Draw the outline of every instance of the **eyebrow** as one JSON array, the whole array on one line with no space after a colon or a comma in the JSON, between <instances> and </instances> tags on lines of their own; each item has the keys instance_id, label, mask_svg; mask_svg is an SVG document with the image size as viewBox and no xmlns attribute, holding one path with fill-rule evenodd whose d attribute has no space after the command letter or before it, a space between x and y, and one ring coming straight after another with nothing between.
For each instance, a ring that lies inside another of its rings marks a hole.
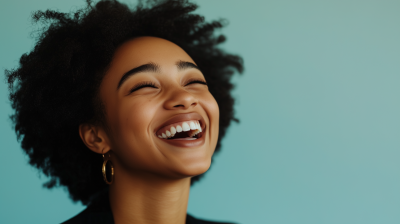
<instances>
[{"instance_id":1,"label":"eyebrow","mask_svg":"<svg viewBox=\"0 0 400 224\"><path fill-rule=\"evenodd\" d=\"M194 68L200 71L200 70L197 65L194 64L194 63L183 61L178 61L176 64L178 68L178 70L182 70L192 68Z\"/></svg>"},{"instance_id":2,"label":"eyebrow","mask_svg":"<svg viewBox=\"0 0 400 224\"><path fill-rule=\"evenodd\" d=\"M160 72L160 66L154 63L150 62L151 63L144 64L130 70L123 75L118 84L117 89L118 90L123 83L130 77L135 74L142 72ZM185 61L179 61L176 63L176 67L177 65L179 71L192 68L199 70L198 66L193 63Z\"/></svg>"},{"instance_id":3,"label":"eyebrow","mask_svg":"<svg viewBox=\"0 0 400 224\"><path fill-rule=\"evenodd\" d=\"M154 63L148 63L132 69L125 73L120 80L118 84L117 90L118 89L119 89L122 84L131 76L137 73L144 72L159 72L160 70L158 65Z\"/></svg>"}]
</instances>

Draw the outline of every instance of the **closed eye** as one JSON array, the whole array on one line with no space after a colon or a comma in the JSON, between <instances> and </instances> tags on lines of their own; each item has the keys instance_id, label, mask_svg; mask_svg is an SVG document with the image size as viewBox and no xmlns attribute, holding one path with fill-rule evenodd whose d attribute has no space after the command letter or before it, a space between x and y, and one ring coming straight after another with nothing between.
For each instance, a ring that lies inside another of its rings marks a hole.
<instances>
[{"instance_id":1,"label":"closed eye","mask_svg":"<svg viewBox=\"0 0 400 224\"><path fill-rule=\"evenodd\" d=\"M148 87L154 88L158 88L155 83L150 81L145 81L147 82L142 82L135 85L130 91L130 93L134 92L140 89Z\"/></svg>"},{"instance_id":2,"label":"closed eye","mask_svg":"<svg viewBox=\"0 0 400 224\"><path fill-rule=\"evenodd\" d=\"M189 85L198 83L199 84L206 85L207 87L207 85L206 81L199 79L191 79L193 80L189 80L187 84L184 85L187 86Z\"/></svg>"}]
</instances>

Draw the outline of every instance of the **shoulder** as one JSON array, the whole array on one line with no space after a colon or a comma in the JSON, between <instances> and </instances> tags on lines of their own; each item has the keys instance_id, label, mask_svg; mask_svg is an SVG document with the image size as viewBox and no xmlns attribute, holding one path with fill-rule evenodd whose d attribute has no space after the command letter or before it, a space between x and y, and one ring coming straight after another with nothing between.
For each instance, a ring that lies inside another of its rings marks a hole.
<instances>
[{"instance_id":1,"label":"shoulder","mask_svg":"<svg viewBox=\"0 0 400 224\"><path fill-rule=\"evenodd\" d=\"M97 211L91 211L87 209L86 209L82 211L82 212L68 220L62 223L63 224L114 224L113 217L111 212Z\"/></svg>"},{"instance_id":2,"label":"shoulder","mask_svg":"<svg viewBox=\"0 0 400 224\"><path fill-rule=\"evenodd\" d=\"M62 223L63 224L114 224L113 216L111 210L109 203L108 197L103 195L103 197L98 197L90 203L88 207L78 214L70 219Z\"/></svg>"},{"instance_id":3,"label":"shoulder","mask_svg":"<svg viewBox=\"0 0 400 224\"><path fill-rule=\"evenodd\" d=\"M75 216L61 224L114 224L113 216L109 202L108 197L104 196L105 197L99 197L92 201L87 208ZM187 213L186 224L235 224L230 222L217 222L198 219L188 214Z\"/></svg>"},{"instance_id":4,"label":"shoulder","mask_svg":"<svg viewBox=\"0 0 400 224\"><path fill-rule=\"evenodd\" d=\"M210 221L198 219L188 214L187 215L187 219L186 224L234 224L236 223L228 222L220 222Z\"/></svg>"},{"instance_id":5,"label":"shoulder","mask_svg":"<svg viewBox=\"0 0 400 224\"><path fill-rule=\"evenodd\" d=\"M86 209L74 217L62 223L63 224L114 224L112 213L104 212L99 212L89 211ZM186 224L233 224L235 223L227 222L217 222L198 219L188 214L187 215Z\"/></svg>"}]
</instances>

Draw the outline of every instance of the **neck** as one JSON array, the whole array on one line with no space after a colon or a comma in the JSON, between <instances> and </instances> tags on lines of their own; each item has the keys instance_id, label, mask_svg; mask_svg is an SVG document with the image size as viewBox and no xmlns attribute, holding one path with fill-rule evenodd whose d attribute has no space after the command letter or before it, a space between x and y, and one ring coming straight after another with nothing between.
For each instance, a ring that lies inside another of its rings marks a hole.
<instances>
[{"instance_id":1,"label":"neck","mask_svg":"<svg viewBox=\"0 0 400 224\"><path fill-rule=\"evenodd\" d=\"M190 187L190 178L174 180L167 180L148 175L133 177L128 174L124 177L120 171L110 188L109 194L111 207L115 224L139 223L146 224L154 223L161 224L185 224Z\"/></svg>"}]
</instances>

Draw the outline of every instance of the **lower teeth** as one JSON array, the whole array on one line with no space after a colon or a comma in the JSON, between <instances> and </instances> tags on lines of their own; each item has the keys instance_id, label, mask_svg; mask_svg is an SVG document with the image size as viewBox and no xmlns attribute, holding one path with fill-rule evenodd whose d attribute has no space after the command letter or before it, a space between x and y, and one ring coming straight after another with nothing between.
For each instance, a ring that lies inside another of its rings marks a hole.
<instances>
[{"instance_id":1,"label":"lower teeth","mask_svg":"<svg viewBox=\"0 0 400 224\"><path fill-rule=\"evenodd\" d=\"M174 140L195 140L198 138L177 138L175 139L171 139Z\"/></svg>"}]
</instances>

